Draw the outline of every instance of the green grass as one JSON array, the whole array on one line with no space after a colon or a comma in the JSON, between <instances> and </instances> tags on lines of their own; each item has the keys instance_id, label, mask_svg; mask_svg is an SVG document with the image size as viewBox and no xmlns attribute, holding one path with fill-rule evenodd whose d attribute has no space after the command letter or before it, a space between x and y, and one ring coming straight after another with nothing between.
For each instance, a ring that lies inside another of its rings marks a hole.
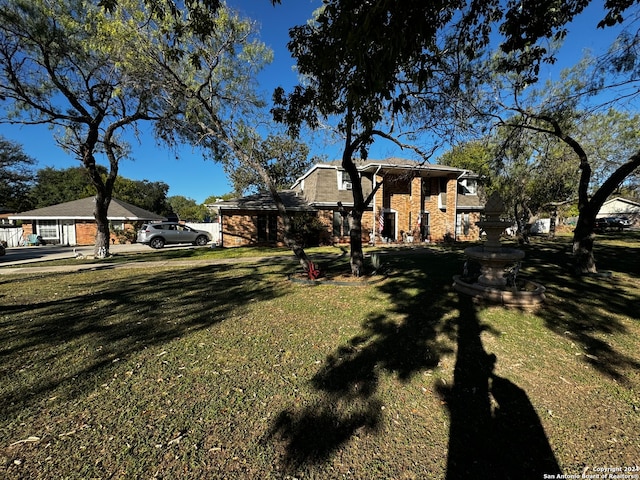
<instances>
[{"instance_id":1,"label":"green grass","mask_svg":"<svg viewBox=\"0 0 640 480\"><path fill-rule=\"evenodd\" d=\"M639 366L640 244L636 236L613 236L597 243L598 267L612 272L612 278L573 278L568 263L569 239L535 240L526 248L523 273L547 286L547 304L536 313L475 304L451 290L451 277L463 267L462 245L382 252L390 276L365 286L306 285L288 282L287 275L296 270L295 262L261 261L230 265L151 266L145 269L107 269L80 273L0 275L0 477L9 479L92 478L440 478L542 478L542 470L558 467L566 474L582 473L584 467L625 466L638 463L640 415ZM213 255L256 255L256 249L194 250L143 254L145 258L206 259ZM313 250L312 255L336 257L339 250ZM261 251L259 255L290 254L280 251Z\"/></svg>"}]
</instances>

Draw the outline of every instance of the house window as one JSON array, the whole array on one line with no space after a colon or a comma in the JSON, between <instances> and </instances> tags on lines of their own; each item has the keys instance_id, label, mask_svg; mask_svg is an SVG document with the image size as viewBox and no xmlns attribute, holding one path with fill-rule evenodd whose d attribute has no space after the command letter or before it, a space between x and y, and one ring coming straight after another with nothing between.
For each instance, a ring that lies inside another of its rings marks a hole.
<instances>
[{"instance_id":1,"label":"house window","mask_svg":"<svg viewBox=\"0 0 640 480\"><path fill-rule=\"evenodd\" d=\"M333 211L333 235L338 237L347 236L350 234L349 219L347 214L342 214L338 211Z\"/></svg>"},{"instance_id":2,"label":"house window","mask_svg":"<svg viewBox=\"0 0 640 480\"><path fill-rule=\"evenodd\" d=\"M445 178L440 178L440 193L446 193L447 191L447 186L448 180L445 176Z\"/></svg>"},{"instance_id":3,"label":"house window","mask_svg":"<svg viewBox=\"0 0 640 480\"><path fill-rule=\"evenodd\" d=\"M53 240L58 239L58 230L57 221L53 220L41 220L37 222L37 234L44 239L48 239Z\"/></svg>"},{"instance_id":4,"label":"house window","mask_svg":"<svg viewBox=\"0 0 640 480\"><path fill-rule=\"evenodd\" d=\"M338 170L337 172L338 176L338 189L341 190L350 190L352 189L352 185L348 172L342 170Z\"/></svg>"},{"instance_id":5,"label":"house window","mask_svg":"<svg viewBox=\"0 0 640 480\"><path fill-rule=\"evenodd\" d=\"M456 231L456 235L469 235L470 227L470 218L468 213L457 214Z\"/></svg>"},{"instance_id":6,"label":"house window","mask_svg":"<svg viewBox=\"0 0 640 480\"><path fill-rule=\"evenodd\" d=\"M262 242L275 243L277 240L277 215L273 214L263 214L257 216L257 220L256 224L257 228L257 238L258 242Z\"/></svg>"},{"instance_id":7,"label":"house window","mask_svg":"<svg viewBox=\"0 0 640 480\"><path fill-rule=\"evenodd\" d=\"M110 224L110 229L113 231L124 231L124 222L122 221L111 221Z\"/></svg>"},{"instance_id":8,"label":"house window","mask_svg":"<svg viewBox=\"0 0 640 480\"><path fill-rule=\"evenodd\" d=\"M459 193L466 195L477 195L477 179L462 179L460 183Z\"/></svg>"},{"instance_id":9,"label":"house window","mask_svg":"<svg viewBox=\"0 0 640 480\"><path fill-rule=\"evenodd\" d=\"M432 194L431 189L431 178L423 178L421 188L422 186L422 193L423 199L424 199L428 200Z\"/></svg>"}]
</instances>

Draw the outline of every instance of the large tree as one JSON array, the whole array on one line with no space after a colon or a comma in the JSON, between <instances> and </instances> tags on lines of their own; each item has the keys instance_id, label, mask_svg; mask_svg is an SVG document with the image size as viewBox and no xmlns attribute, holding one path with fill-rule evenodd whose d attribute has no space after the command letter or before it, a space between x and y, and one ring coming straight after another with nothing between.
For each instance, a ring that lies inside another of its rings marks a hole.
<instances>
[{"instance_id":1,"label":"large tree","mask_svg":"<svg viewBox=\"0 0 640 480\"><path fill-rule=\"evenodd\" d=\"M23 211L31 207L31 203L28 194L35 177L33 167L35 160L24 153L23 147L0 136L0 208L13 212L18 212Z\"/></svg>"},{"instance_id":2,"label":"large tree","mask_svg":"<svg viewBox=\"0 0 640 480\"><path fill-rule=\"evenodd\" d=\"M391 138L404 130L415 134L416 121L422 122L421 128L433 131L449 123L454 125L468 114L458 110L457 94L475 86L478 77L472 63L492 41L492 34L498 30L504 36L500 47L507 53L515 53L504 57L498 68L520 72L530 83L536 80L540 62L553 59L540 39L561 39L566 33L565 25L589 4L589 0L554 2L497 2L490 0L425 2L421 0L406 0L402 2L351 0L326 0L315 22L291 29L289 49L297 60L298 68L306 81L287 94L280 89L275 93L278 106L274 111L276 119L289 125L294 134L303 122L316 129L322 122L333 121L343 138L342 166L349 174L353 183L354 208L352 212L351 247L352 270L356 274L362 270L361 218L368 201L363 196L354 155L365 157L375 137ZM631 2L622 0L607 4L608 13L601 25L616 23ZM465 95L474 95L469 89Z\"/></svg>"},{"instance_id":3,"label":"large tree","mask_svg":"<svg viewBox=\"0 0 640 480\"><path fill-rule=\"evenodd\" d=\"M371 195L365 197L356 159L367 159L369 148L376 138L392 142L404 148L410 148L424 160L428 160L435 149L433 144L427 148L411 142L419 131L435 132L447 125L436 120L450 112L453 105L445 101L433 101L448 98L462 69L469 65L446 53L448 48L457 49L455 37L448 37L439 44L434 41L440 29L451 20L454 10L446 11L440 7L412 1L397 3L392 7L382 2L329 1L318 13L315 22L292 29L289 48L297 60L298 69L306 80L289 93L279 88L275 93L274 118L288 126L291 134L297 135L302 124L315 128L324 123L332 124L342 139L342 166L349 176L352 184L353 206L349 213L350 228L351 270L357 277L365 272L362 245L362 218L380 184L376 184Z\"/></svg>"},{"instance_id":4,"label":"large tree","mask_svg":"<svg viewBox=\"0 0 640 480\"><path fill-rule=\"evenodd\" d=\"M149 46L149 53L157 60L158 72L167 94L165 101L182 114L157 123L158 134L170 143L186 142L199 146L208 157L225 165L230 172L240 169L243 179L237 183L240 190L251 184L271 194L284 225L284 239L305 269L310 271L310 261L294 234L293 224L279 193L279 188L287 177L300 171L306 166L308 150L303 144L288 138L276 129L265 115L266 100L257 92L256 75L272 57L272 53L257 37L255 25L229 8L221 8L218 12L214 32L205 38L195 35L182 35L179 48L172 47L169 56L160 41Z\"/></svg>"},{"instance_id":5,"label":"large tree","mask_svg":"<svg viewBox=\"0 0 640 480\"><path fill-rule=\"evenodd\" d=\"M102 8L80 0L48 1L3 0L0 9L0 94L7 102L7 115L4 120L29 124L48 124L57 128L57 140L61 146L71 152L82 162L95 188L96 198L94 215L97 225L95 253L97 257L106 257L109 251L109 231L107 213L118 170L118 162L127 149L117 136L124 127L134 125L137 121L150 118L150 107L153 93L146 86L134 81L123 70L136 55L127 44L135 33L134 26L126 23L117 13L107 15ZM106 153L110 165L106 180L101 173L96 157L100 153Z\"/></svg>"},{"instance_id":6,"label":"large tree","mask_svg":"<svg viewBox=\"0 0 640 480\"><path fill-rule=\"evenodd\" d=\"M485 96L487 103L475 110L484 112L493 124L508 130L507 143L523 145L550 144L546 154L532 157L533 152L526 153L523 160L543 172L555 174L538 183L539 191L551 192L550 188L565 183L566 177L562 177L562 169L578 171L579 175L570 175L575 179L573 189L564 188L565 193L574 192L579 214L573 238L573 250L576 272L582 274L597 272L593 250L595 238L594 228L596 216L605 201L628 179L636 175L640 167L640 136L637 129L640 116L611 108L623 96L627 105L633 104L634 95L628 96L628 87L638 83L634 80L622 82L604 74L597 60L588 56L572 68L565 71L557 81L549 81L540 89L531 88L521 75L504 76ZM524 142L520 140L523 136L530 140ZM526 193L526 189L520 188L520 192Z\"/></svg>"},{"instance_id":7,"label":"large tree","mask_svg":"<svg viewBox=\"0 0 640 480\"><path fill-rule=\"evenodd\" d=\"M109 230L107 216L120 161L129 151L123 137L125 133L137 135L136 125L143 120L156 120L162 115L180 114L162 104L161 82L155 81L155 64L143 47L151 29L172 37L173 42L179 42L182 35L196 34L202 37L212 34L217 0L189 1L179 5L170 0L111 0L97 4L80 0L62 0L54 2L43 0L0 0L0 97L7 102L5 121L29 124L48 124L55 127L59 144L78 158L87 170L95 189L96 199L94 216L97 224L95 253L98 258L109 254ZM104 178L97 165L101 155L106 156L108 173Z\"/></svg>"}]
</instances>

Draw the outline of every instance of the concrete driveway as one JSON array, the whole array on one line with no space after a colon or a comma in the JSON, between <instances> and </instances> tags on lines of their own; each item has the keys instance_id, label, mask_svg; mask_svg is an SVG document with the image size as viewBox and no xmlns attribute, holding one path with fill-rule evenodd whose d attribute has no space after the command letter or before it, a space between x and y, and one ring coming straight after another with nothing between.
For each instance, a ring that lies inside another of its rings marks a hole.
<instances>
[{"instance_id":1,"label":"concrete driveway","mask_svg":"<svg viewBox=\"0 0 640 480\"><path fill-rule=\"evenodd\" d=\"M0 256L0 267L11 266L16 266L38 262L70 258L74 258L79 254L86 256L92 256L94 251L94 246L78 246L74 247L55 245L45 245L43 246L13 247L7 248L5 256ZM125 244L123 245L111 245L110 250L111 254L140 252L150 252L155 251L148 246L140 244ZM172 245L163 247L165 250L172 249L197 248L190 245Z\"/></svg>"}]
</instances>

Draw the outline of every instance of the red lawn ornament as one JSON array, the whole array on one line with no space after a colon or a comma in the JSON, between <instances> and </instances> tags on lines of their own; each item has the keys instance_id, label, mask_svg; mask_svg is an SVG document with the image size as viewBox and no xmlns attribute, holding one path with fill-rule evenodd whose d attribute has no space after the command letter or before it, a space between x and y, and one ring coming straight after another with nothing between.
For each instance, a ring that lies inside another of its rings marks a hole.
<instances>
[{"instance_id":1,"label":"red lawn ornament","mask_svg":"<svg viewBox=\"0 0 640 480\"><path fill-rule=\"evenodd\" d=\"M318 279L320 275L320 270L315 266L313 262L309 262L308 269L307 274L308 272L309 279L314 280Z\"/></svg>"}]
</instances>

